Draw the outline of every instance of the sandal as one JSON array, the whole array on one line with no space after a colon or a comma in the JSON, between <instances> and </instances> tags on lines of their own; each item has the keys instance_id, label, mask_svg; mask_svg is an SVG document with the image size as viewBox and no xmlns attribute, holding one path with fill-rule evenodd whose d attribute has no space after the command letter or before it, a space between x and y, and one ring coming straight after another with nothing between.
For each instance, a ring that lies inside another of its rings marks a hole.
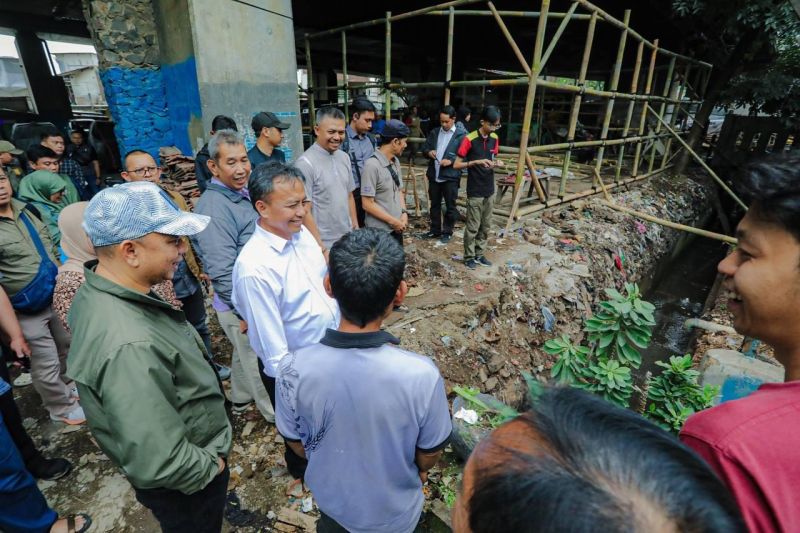
<instances>
[{"instance_id":1,"label":"sandal","mask_svg":"<svg viewBox=\"0 0 800 533\"><path fill-rule=\"evenodd\" d=\"M77 515L72 515L67 518L68 533L83 533L89 529L92 525L92 521L91 517L84 513L80 513ZM76 516L84 517L84 523L80 530L76 530L76 525L75 520Z\"/></svg>"}]
</instances>

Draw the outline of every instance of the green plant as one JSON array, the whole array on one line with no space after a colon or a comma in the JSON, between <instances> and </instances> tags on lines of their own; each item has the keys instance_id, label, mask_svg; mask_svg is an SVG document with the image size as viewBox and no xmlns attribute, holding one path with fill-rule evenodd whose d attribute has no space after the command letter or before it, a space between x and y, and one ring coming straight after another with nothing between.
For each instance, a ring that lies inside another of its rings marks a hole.
<instances>
[{"instance_id":1,"label":"green plant","mask_svg":"<svg viewBox=\"0 0 800 533\"><path fill-rule=\"evenodd\" d=\"M642 364L640 350L648 347L652 334L651 328L655 325L654 306L640 298L638 285L625 283L626 296L612 288L604 290L609 300L600 303L600 310L585 322L585 330L589 335L589 341L596 344L594 354L601 360L616 359L637 368Z\"/></svg>"},{"instance_id":2,"label":"green plant","mask_svg":"<svg viewBox=\"0 0 800 533\"><path fill-rule=\"evenodd\" d=\"M585 321L584 330L588 335L589 347L574 343L567 335L548 340L544 345L543 350L557 357L556 362L551 370L551 376L560 382L572 384L598 394L620 406L627 407L634 390L630 368L638 368L641 364L640 350L648 347L652 334L651 327L656 324L653 315L654 305L642 300L637 284L625 284L625 296L613 288L604 290L609 300L601 302L599 310Z\"/></svg>"},{"instance_id":3,"label":"green plant","mask_svg":"<svg viewBox=\"0 0 800 533\"><path fill-rule=\"evenodd\" d=\"M684 356L672 356L668 363L659 361L655 363L664 369L660 375L651 377L648 383L648 403L645 413L647 417L669 430L678 432L691 414L710 407L714 398L719 393L719 387L708 385L702 388L697 381L700 373L692 368L692 357L688 354Z\"/></svg>"},{"instance_id":4,"label":"green plant","mask_svg":"<svg viewBox=\"0 0 800 533\"><path fill-rule=\"evenodd\" d=\"M480 392L477 388L457 386L452 388L454 392L468 401L479 416L479 420L485 420L491 428L495 428L505 422L518 416L519 412L515 409L497 400L496 404L490 405L484 401L479 396Z\"/></svg>"}]
</instances>

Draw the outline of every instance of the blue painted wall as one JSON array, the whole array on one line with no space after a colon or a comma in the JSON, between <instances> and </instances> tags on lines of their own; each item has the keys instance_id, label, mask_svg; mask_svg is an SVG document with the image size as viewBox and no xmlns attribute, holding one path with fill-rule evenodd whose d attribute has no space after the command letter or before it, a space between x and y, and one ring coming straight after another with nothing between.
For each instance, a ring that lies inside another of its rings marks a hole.
<instances>
[{"instance_id":1,"label":"blue painted wall","mask_svg":"<svg viewBox=\"0 0 800 533\"><path fill-rule=\"evenodd\" d=\"M101 71L100 75L109 109L116 123L115 129L121 157L133 149L142 149L150 153L157 159L159 147L176 144L168 110L164 76L159 68L134 68L112 67Z\"/></svg>"},{"instance_id":2,"label":"blue painted wall","mask_svg":"<svg viewBox=\"0 0 800 533\"><path fill-rule=\"evenodd\" d=\"M160 68L134 68L114 67L104 70L100 74L110 111L116 123L115 130L122 157L132 149L144 149L157 159L159 147L175 145L185 154L194 155L189 130L192 121L201 121L201 108L195 61L193 57L182 62L174 65L165 65Z\"/></svg>"},{"instance_id":3,"label":"blue painted wall","mask_svg":"<svg viewBox=\"0 0 800 533\"><path fill-rule=\"evenodd\" d=\"M190 155L194 154L192 146L191 137L189 133L191 124L193 120L199 123L202 119L201 103L196 70L196 59L192 56L182 62L170 65L166 64L162 65L162 72L166 89L167 106L173 134L174 144L185 154Z\"/></svg>"}]
</instances>

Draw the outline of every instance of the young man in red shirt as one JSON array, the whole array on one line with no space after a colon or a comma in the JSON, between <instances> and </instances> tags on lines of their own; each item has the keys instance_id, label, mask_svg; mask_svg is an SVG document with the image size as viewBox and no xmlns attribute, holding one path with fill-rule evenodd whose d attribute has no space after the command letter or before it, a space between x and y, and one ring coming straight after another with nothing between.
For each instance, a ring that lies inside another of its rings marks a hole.
<instances>
[{"instance_id":1,"label":"young man in red shirt","mask_svg":"<svg viewBox=\"0 0 800 533\"><path fill-rule=\"evenodd\" d=\"M468 168L467 187L467 217L464 235L464 263L470 269L476 269L478 265L488 266L492 264L484 255L490 228L495 195L494 167L503 167L503 161L496 159L499 149L499 138L495 132L500 128L501 113L496 106L488 106L482 110L479 129L467 134L461 142L453 168L457 170Z\"/></svg>"},{"instance_id":2,"label":"young man in red shirt","mask_svg":"<svg viewBox=\"0 0 800 533\"><path fill-rule=\"evenodd\" d=\"M751 532L800 531L800 504L796 501L800 483L800 289L800 157L794 156L752 165L745 174L742 190L751 195L750 209L737 227L738 247L717 267L725 277L723 284L737 332L759 339L773 347L776 359L785 366L785 382L764 384L754 394L742 399L728 402L690 417L681 433L681 439L707 461L733 492Z\"/></svg>"}]
</instances>

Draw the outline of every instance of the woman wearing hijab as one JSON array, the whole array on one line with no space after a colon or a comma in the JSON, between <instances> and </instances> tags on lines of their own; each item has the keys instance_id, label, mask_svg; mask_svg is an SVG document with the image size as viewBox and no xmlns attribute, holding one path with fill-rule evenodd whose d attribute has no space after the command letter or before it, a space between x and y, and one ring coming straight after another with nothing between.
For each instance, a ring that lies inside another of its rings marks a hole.
<instances>
[{"instance_id":1,"label":"woman wearing hijab","mask_svg":"<svg viewBox=\"0 0 800 533\"><path fill-rule=\"evenodd\" d=\"M58 222L61 238L61 246L64 254L67 258L59 268L53 299L53 307L63 326L69 331L69 327L66 321L67 314L77 291L85 280L84 273L84 263L97 259L94 248L82 225L85 209L89 202L78 202L65 207L61 212ZM153 292L165 301L177 309L181 308L180 302L176 297L171 281L167 280L152 287Z\"/></svg>"},{"instance_id":2,"label":"woman wearing hijab","mask_svg":"<svg viewBox=\"0 0 800 533\"><path fill-rule=\"evenodd\" d=\"M61 178L51 172L43 170L37 170L24 178L20 183L18 194L20 200L32 204L38 211L50 234L55 245L59 247L61 238L58 224L59 213L67 205L64 198L65 184Z\"/></svg>"}]
</instances>

